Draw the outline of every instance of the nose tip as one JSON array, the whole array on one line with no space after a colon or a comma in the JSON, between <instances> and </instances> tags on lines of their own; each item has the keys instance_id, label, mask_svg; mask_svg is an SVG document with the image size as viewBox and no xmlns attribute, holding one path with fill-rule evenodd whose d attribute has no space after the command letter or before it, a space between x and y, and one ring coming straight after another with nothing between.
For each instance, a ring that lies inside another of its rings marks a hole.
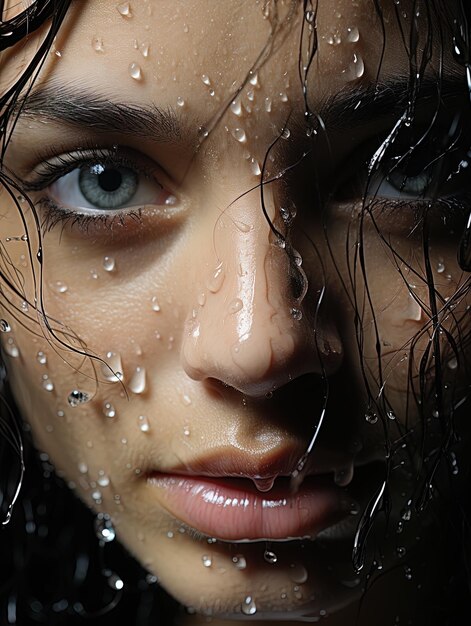
<instances>
[{"instance_id":1,"label":"nose tip","mask_svg":"<svg viewBox=\"0 0 471 626\"><path fill-rule=\"evenodd\" d=\"M318 323L315 330L305 315L290 302L289 289L289 260L283 251L270 244L262 254L256 254L256 248L238 246L237 263L223 262L217 264L206 282L206 290L200 294L198 306L194 307L187 323L182 343L182 364L187 374L195 380L216 379L248 396L263 397L294 379L307 373L330 373L338 367L342 357L341 343L334 329Z\"/></svg>"}]
</instances>

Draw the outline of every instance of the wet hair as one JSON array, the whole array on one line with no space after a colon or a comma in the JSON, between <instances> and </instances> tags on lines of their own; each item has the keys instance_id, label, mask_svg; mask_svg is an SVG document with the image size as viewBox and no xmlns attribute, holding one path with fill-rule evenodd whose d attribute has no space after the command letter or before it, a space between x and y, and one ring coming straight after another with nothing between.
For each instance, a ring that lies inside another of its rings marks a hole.
<instances>
[{"instance_id":1,"label":"wet hair","mask_svg":"<svg viewBox=\"0 0 471 626\"><path fill-rule=\"evenodd\" d=\"M440 220L443 233L457 241L457 259L464 272L471 271L470 191L458 200L441 199L442 188L454 177L463 176L469 154L471 92L471 9L465 0L459 0L451 6L446 0L411 1L410 31L405 31L399 2L393 5L409 60L407 92L396 95L401 112L374 150L362 182L362 209L355 228L346 234L347 244L357 243L356 252L349 265L349 276L340 276L353 307L359 356L366 390L365 415L370 421L382 421L387 461L383 480L360 519L352 557L354 569L368 568L371 575L377 570L381 555L381 542L372 531L381 516L387 523L392 497L387 486L396 463L412 463L419 449L422 462L415 475L401 524L428 509L434 518L435 543L444 547L433 559L441 566L434 585L443 591L438 606L430 605L430 616L440 625L461 623L465 616L456 614L456 607L471 603L470 480L464 452L469 448L469 431L465 417L469 408L469 374L470 330L469 313L454 313L469 292L470 282L466 279L452 297L444 299L435 281L430 252L434 221ZM56 473L46 454L35 450L30 431L19 415L9 387L7 367L1 366L0 443L0 513L4 522L0 532L0 620L6 624L116 623L117 616L138 626L166 620L179 606L114 538L114 532L107 516L93 515ZM37 0L9 21L0 22L0 53L22 41L39 28L47 27L39 48L14 84L0 95L0 187L3 197L11 197L22 216L27 205L36 221L38 246L27 241L30 258L38 259L40 271L35 278L37 302L26 302L20 274L9 264L7 248L0 242L2 306L16 323L24 325L25 308L37 309L51 339L63 341L44 312L41 293L42 269L41 222L33 204L18 182L2 165L18 115L54 43L72 0ZM408 290L423 311L424 325L404 349L409 363L409 391L420 417L421 430L404 449L410 430L394 419L381 366L382 347L368 284L363 237L365 221L372 222L398 269L408 266L416 283L427 287L427 300L419 300L413 288ZM423 170L426 187L414 210L423 271L414 270L400 255L375 221L378 181L394 175L402 177L402 188L407 189L408 174L423 157L424 150L430 157ZM304 132L312 141L329 143L329 131L322 118L309 104L307 79L317 52L317 3L303 0L304 19L300 39L299 71L304 100ZM289 211L281 216L284 229L271 222L272 231L291 259L293 292L301 307L306 293L306 276L301 272L289 233L295 216ZM448 80L443 61L448 46L462 71L462 86L450 116L441 96ZM366 311L371 315L376 334L377 368L372 373L363 353L363 319ZM330 388L344 385L342 370L333 381L322 374L319 411L326 423L335 411ZM266 11L271 7L272 35L251 71L256 71L271 54L276 41L287 31L277 19L276 2L265 1ZM200 134L203 142L219 122L237 91ZM327 206L337 188L326 193L318 184L311 192L317 203ZM284 171L282 178L289 179L310 155L308 148ZM362 111L363 103L352 89L343 113L347 116L351 109ZM432 86L425 75L431 64L433 45L440 51ZM382 0L371 0L385 36ZM356 283L360 281L365 285L365 302L357 301ZM445 155L457 159L455 171L444 170ZM428 110L420 125L416 124L417 112L424 100ZM17 309L6 294L14 294L27 305ZM264 187L267 183L262 176L260 200L265 216ZM423 353L415 353L425 336L428 345ZM330 244L327 212L324 222L326 242ZM8 320L0 320L0 329L8 330ZM263 172L274 146L268 147ZM469 142L462 155L456 146ZM309 449L323 426L320 422ZM70 349L87 351L75 343ZM5 4L0 1L0 16Z\"/></svg>"}]
</instances>

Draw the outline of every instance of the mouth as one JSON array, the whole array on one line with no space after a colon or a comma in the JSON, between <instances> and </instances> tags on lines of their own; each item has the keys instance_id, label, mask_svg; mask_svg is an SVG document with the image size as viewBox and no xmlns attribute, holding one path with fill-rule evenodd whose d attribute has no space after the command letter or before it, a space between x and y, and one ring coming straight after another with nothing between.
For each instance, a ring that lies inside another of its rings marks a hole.
<instances>
[{"instance_id":1,"label":"mouth","mask_svg":"<svg viewBox=\"0 0 471 626\"><path fill-rule=\"evenodd\" d=\"M237 454L232 450L217 451L212 455L166 471L150 470L145 476L148 485L155 491L160 502L173 517L204 535L231 542L255 541L276 541L307 538L314 539L318 534L350 516L354 510L358 510L362 494L370 480L372 463L377 463L375 458L354 465L354 457L319 448L308 461L301 481L293 479L293 471L299 458L299 450L285 450L281 453L264 456Z\"/></svg>"},{"instance_id":2,"label":"mouth","mask_svg":"<svg viewBox=\"0 0 471 626\"><path fill-rule=\"evenodd\" d=\"M170 513L185 524L210 537L232 542L270 540L286 540L304 538L313 538L321 531L335 524L350 514L355 503L342 489L334 484L330 476L308 476L294 493L290 477L278 477L269 492L261 492L251 478L192 476L174 475L154 472L148 475L148 484L158 490L161 502Z\"/></svg>"}]
</instances>

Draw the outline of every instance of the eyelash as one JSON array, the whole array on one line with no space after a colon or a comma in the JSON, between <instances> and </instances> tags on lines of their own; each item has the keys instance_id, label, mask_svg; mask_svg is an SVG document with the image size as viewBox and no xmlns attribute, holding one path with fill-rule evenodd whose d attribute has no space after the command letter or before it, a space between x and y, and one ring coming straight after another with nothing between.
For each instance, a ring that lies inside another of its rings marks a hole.
<instances>
[{"instance_id":1,"label":"eyelash","mask_svg":"<svg viewBox=\"0 0 471 626\"><path fill-rule=\"evenodd\" d=\"M99 163L117 168L126 167L133 170L142 175L152 179L160 185L159 181L155 178L155 165L151 166L142 155L131 156L113 145L113 149L101 148L91 145L71 152L65 152L59 156L55 154L42 156L40 168L31 179L21 182L25 193L44 191L55 182L76 169ZM88 214L66 208L60 205L49 195L44 195L34 202L42 210L41 228L43 232L50 232L61 223L63 229L67 226L77 229L88 235L92 229L111 232L116 225L125 226L133 222L138 225L142 225L142 207L116 209L107 213Z\"/></svg>"}]
</instances>

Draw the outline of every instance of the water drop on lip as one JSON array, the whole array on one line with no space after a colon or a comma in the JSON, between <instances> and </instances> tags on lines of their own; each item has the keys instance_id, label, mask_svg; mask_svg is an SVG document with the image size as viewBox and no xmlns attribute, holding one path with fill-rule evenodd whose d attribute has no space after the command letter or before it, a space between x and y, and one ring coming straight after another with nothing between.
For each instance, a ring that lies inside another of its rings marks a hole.
<instances>
[{"instance_id":1,"label":"water drop on lip","mask_svg":"<svg viewBox=\"0 0 471 626\"><path fill-rule=\"evenodd\" d=\"M204 567L211 567L212 563L212 559L211 556L206 555L202 555L202 560Z\"/></svg>"},{"instance_id":2,"label":"water drop on lip","mask_svg":"<svg viewBox=\"0 0 471 626\"><path fill-rule=\"evenodd\" d=\"M124 17L128 18L132 18L132 13L130 3L128 2L125 2L121 3L116 7L118 12Z\"/></svg>"},{"instance_id":3,"label":"water drop on lip","mask_svg":"<svg viewBox=\"0 0 471 626\"><path fill-rule=\"evenodd\" d=\"M239 554L232 557L232 561L236 569L242 570L246 569L247 565L246 560L244 556Z\"/></svg>"},{"instance_id":4,"label":"water drop on lip","mask_svg":"<svg viewBox=\"0 0 471 626\"><path fill-rule=\"evenodd\" d=\"M176 101L178 106L180 107L184 107L185 103L185 100L180 96L178 96Z\"/></svg>"},{"instance_id":5,"label":"water drop on lip","mask_svg":"<svg viewBox=\"0 0 471 626\"><path fill-rule=\"evenodd\" d=\"M252 478L252 480L258 491L263 492L267 492L271 490L274 484L276 477L277 476L270 476L272 477L262 478Z\"/></svg>"},{"instance_id":6,"label":"water drop on lip","mask_svg":"<svg viewBox=\"0 0 471 626\"><path fill-rule=\"evenodd\" d=\"M129 387L132 392L136 394L140 394L144 392L146 388L146 371L144 367L137 367L129 383Z\"/></svg>"},{"instance_id":7,"label":"water drop on lip","mask_svg":"<svg viewBox=\"0 0 471 626\"><path fill-rule=\"evenodd\" d=\"M67 400L69 405L72 407L76 407L89 401L90 397L88 393L80 390L73 390L69 395Z\"/></svg>"},{"instance_id":8,"label":"water drop on lip","mask_svg":"<svg viewBox=\"0 0 471 626\"><path fill-rule=\"evenodd\" d=\"M277 555L274 552L270 550L265 550L264 554L264 558L267 563L273 564L277 563L278 559Z\"/></svg>"},{"instance_id":9,"label":"water drop on lip","mask_svg":"<svg viewBox=\"0 0 471 626\"><path fill-rule=\"evenodd\" d=\"M93 36L91 44L93 49L97 52L104 52L105 50L102 38L98 36Z\"/></svg>"},{"instance_id":10,"label":"water drop on lip","mask_svg":"<svg viewBox=\"0 0 471 626\"><path fill-rule=\"evenodd\" d=\"M114 418L116 415L116 411L113 405L109 402L105 402L103 406L103 414L108 418Z\"/></svg>"},{"instance_id":11,"label":"water drop on lip","mask_svg":"<svg viewBox=\"0 0 471 626\"><path fill-rule=\"evenodd\" d=\"M4 319L0 319L0 331L4 333L7 333L11 331L11 328L8 322Z\"/></svg>"},{"instance_id":12,"label":"water drop on lip","mask_svg":"<svg viewBox=\"0 0 471 626\"><path fill-rule=\"evenodd\" d=\"M257 608L255 603L252 597L250 596L246 596L242 604L241 610L243 614L248 615L253 615L257 612Z\"/></svg>"},{"instance_id":13,"label":"water drop on lip","mask_svg":"<svg viewBox=\"0 0 471 626\"><path fill-rule=\"evenodd\" d=\"M116 263L114 258L109 256L105 256L103 259L103 267L105 271L110 272L114 271L116 267Z\"/></svg>"},{"instance_id":14,"label":"water drop on lip","mask_svg":"<svg viewBox=\"0 0 471 626\"><path fill-rule=\"evenodd\" d=\"M244 129L240 128L235 128L232 132L233 137L239 142L241 143L245 143L247 141L247 137Z\"/></svg>"},{"instance_id":15,"label":"water drop on lip","mask_svg":"<svg viewBox=\"0 0 471 626\"><path fill-rule=\"evenodd\" d=\"M136 63L134 62L129 65L128 72L129 70L129 75L135 80L140 81L142 78L142 72L140 66Z\"/></svg>"},{"instance_id":16,"label":"water drop on lip","mask_svg":"<svg viewBox=\"0 0 471 626\"><path fill-rule=\"evenodd\" d=\"M348 27L347 30L347 41L351 43L355 43L359 41L360 36L359 31L357 27Z\"/></svg>"}]
</instances>

